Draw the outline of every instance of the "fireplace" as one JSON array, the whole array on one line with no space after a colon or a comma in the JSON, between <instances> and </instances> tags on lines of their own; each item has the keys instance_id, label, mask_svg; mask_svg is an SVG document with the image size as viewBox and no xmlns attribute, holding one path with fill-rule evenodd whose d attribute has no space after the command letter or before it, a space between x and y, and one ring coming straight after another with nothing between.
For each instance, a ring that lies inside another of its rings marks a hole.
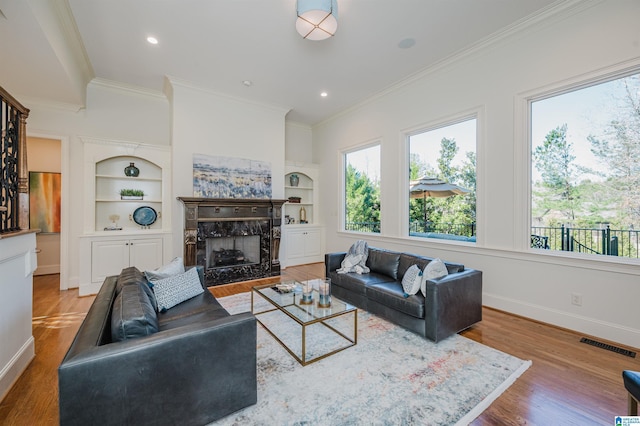
<instances>
[{"instance_id":1,"label":"fireplace","mask_svg":"<svg viewBox=\"0 0 640 426\"><path fill-rule=\"evenodd\" d=\"M184 204L185 227L184 232L184 253L185 265L200 265L204 267L206 285L211 286L280 275L279 247L280 243L281 209L285 200L243 199L219 199L178 197Z\"/></svg>"}]
</instances>

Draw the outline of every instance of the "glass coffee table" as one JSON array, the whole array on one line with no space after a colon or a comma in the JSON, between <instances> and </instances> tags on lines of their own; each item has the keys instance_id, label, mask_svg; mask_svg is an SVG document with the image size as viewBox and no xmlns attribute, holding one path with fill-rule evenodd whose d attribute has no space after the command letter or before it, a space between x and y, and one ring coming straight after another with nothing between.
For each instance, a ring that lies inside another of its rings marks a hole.
<instances>
[{"instance_id":1,"label":"glass coffee table","mask_svg":"<svg viewBox=\"0 0 640 426\"><path fill-rule=\"evenodd\" d=\"M277 292L275 284L263 285L253 287L251 293L251 310L260 324L303 366L320 360L357 344L357 308L333 297L330 307L322 307L318 305L319 295L317 289L313 291L313 301L308 304L302 303L302 283L294 281L283 283L294 287L293 291L287 292Z\"/></svg>"}]
</instances>

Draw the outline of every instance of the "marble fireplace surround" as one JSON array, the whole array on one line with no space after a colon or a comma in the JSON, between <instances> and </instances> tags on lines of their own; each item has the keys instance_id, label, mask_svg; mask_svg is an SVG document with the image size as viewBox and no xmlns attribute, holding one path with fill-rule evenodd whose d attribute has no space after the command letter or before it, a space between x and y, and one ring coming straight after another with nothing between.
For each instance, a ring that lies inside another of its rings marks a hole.
<instances>
[{"instance_id":1,"label":"marble fireplace surround","mask_svg":"<svg viewBox=\"0 0 640 426\"><path fill-rule=\"evenodd\" d=\"M270 199L242 199L177 197L184 205L184 265L202 265L205 269L205 281L207 286L212 286L247 280L263 278L280 275L279 249L280 245L282 213L282 206L286 200ZM211 248L237 241L240 246L244 237L259 237L259 242L250 244L255 250L243 257L238 256L238 262L212 262L214 254Z\"/></svg>"}]
</instances>

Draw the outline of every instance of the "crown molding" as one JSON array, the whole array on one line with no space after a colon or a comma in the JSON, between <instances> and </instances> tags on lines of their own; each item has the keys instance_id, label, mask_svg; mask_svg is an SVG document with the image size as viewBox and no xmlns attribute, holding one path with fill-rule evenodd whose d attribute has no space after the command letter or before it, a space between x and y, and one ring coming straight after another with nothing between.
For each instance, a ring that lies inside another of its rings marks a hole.
<instances>
[{"instance_id":1,"label":"crown molding","mask_svg":"<svg viewBox=\"0 0 640 426\"><path fill-rule=\"evenodd\" d=\"M202 92L220 98L251 105L276 112L285 115L292 109L280 106L256 101L223 93L207 88L202 87L189 81L176 77L167 75L165 82L165 94L168 90L173 97L173 86L179 86L185 88Z\"/></svg>"},{"instance_id":2,"label":"crown molding","mask_svg":"<svg viewBox=\"0 0 640 426\"><path fill-rule=\"evenodd\" d=\"M38 98L26 96L20 96L24 104L29 105L29 109L32 110L35 108L41 108L50 110L54 110L64 112L77 113L85 109L85 105L81 104L66 103L42 98Z\"/></svg>"},{"instance_id":3,"label":"crown molding","mask_svg":"<svg viewBox=\"0 0 640 426\"><path fill-rule=\"evenodd\" d=\"M557 1L538 11L519 20L463 49L458 51L407 77L386 87L357 103L312 126L312 128L320 127L329 123L360 108L400 89L461 61L482 53L482 52L503 42L507 42L524 31L536 26L548 26L561 21L604 2L606 0L557 0Z\"/></svg>"},{"instance_id":4,"label":"crown molding","mask_svg":"<svg viewBox=\"0 0 640 426\"><path fill-rule=\"evenodd\" d=\"M167 145L157 145L132 141L114 139L97 137L94 136L78 135L78 139L84 144L93 144L111 146L123 147L134 151L139 148L146 148L171 152L171 146Z\"/></svg>"},{"instance_id":5,"label":"crown molding","mask_svg":"<svg viewBox=\"0 0 640 426\"><path fill-rule=\"evenodd\" d=\"M89 85L109 89L115 89L113 90L123 91L137 95L156 98L157 99L167 100L167 96L163 92L139 86L128 84L99 77L95 77L89 83Z\"/></svg>"},{"instance_id":6,"label":"crown molding","mask_svg":"<svg viewBox=\"0 0 640 426\"><path fill-rule=\"evenodd\" d=\"M290 120L286 120L285 123L285 125L291 127L295 127L306 130L312 130L312 126L308 124Z\"/></svg>"}]
</instances>

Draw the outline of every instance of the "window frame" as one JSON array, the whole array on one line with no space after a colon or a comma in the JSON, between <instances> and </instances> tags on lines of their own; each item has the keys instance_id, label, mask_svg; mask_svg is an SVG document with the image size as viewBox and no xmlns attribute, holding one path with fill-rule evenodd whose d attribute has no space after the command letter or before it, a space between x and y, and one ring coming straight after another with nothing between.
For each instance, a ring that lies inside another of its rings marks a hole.
<instances>
[{"instance_id":1,"label":"window frame","mask_svg":"<svg viewBox=\"0 0 640 426\"><path fill-rule=\"evenodd\" d=\"M483 216L480 208L483 203L480 196L481 192L481 163L483 163L483 151L481 147L482 134L484 122L484 107L477 107L434 120L430 122L419 125L403 131L404 146L405 152L404 158L405 162L403 169L408 173L401 178L404 183L410 176L411 152L411 137L424 133L476 119L475 138L476 170L476 241L460 241L453 239L443 239L428 237L423 237L410 235L409 207L410 199L409 190L402 191L402 232L405 237L417 241L427 241L441 244L445 243L460 244L474 246L479 246L482 236L480 220Z\"/></svg>"},{"instance_id":2,"label":"window frame","mask_svg":"<svg viewBox=\"0 0 640 426\"><path fill-rule=\"evenodd\" d=\"M640 74L640 61L633 64L620 64L580 75L572 78L552 83L535 89L520 93L515 96L514 116L517 120L514 124L514 140L521 143L515 143L514 156L517 164L514 168L515 196L514 200L518 206L527 206L518 210L522 213L516 216L514 222L514 232L516 249L537 256L545 256L619 264L631 264L636 265L640 263L640 259L572 251L546 250L531 247L532 202L533 140L532 117L533 111L532 105L536 102L574 92L634 75Z\"/></svg>"},{"instance_id":3,"label":"window frame","mask_svg":"<svg viewBox=\"0 0 640 426\"><path fill-rule=\"evenodd\" d=\"M382 185L380 185L380 205L381 214L380 223L380 232L355 231L346 229L347 202L346 185L347 155L353 153L375 147L378 147L380 152L378 157L380 172L380 181L382 181L382 140L377 138L358 145L352 146L339 151L341 167L341 189L339 192L340 201L339 203L341 212L340 217L340 227L339 232L353 233L360 235L383 235L382 206Z\"/></svg>"}]
</instances>

